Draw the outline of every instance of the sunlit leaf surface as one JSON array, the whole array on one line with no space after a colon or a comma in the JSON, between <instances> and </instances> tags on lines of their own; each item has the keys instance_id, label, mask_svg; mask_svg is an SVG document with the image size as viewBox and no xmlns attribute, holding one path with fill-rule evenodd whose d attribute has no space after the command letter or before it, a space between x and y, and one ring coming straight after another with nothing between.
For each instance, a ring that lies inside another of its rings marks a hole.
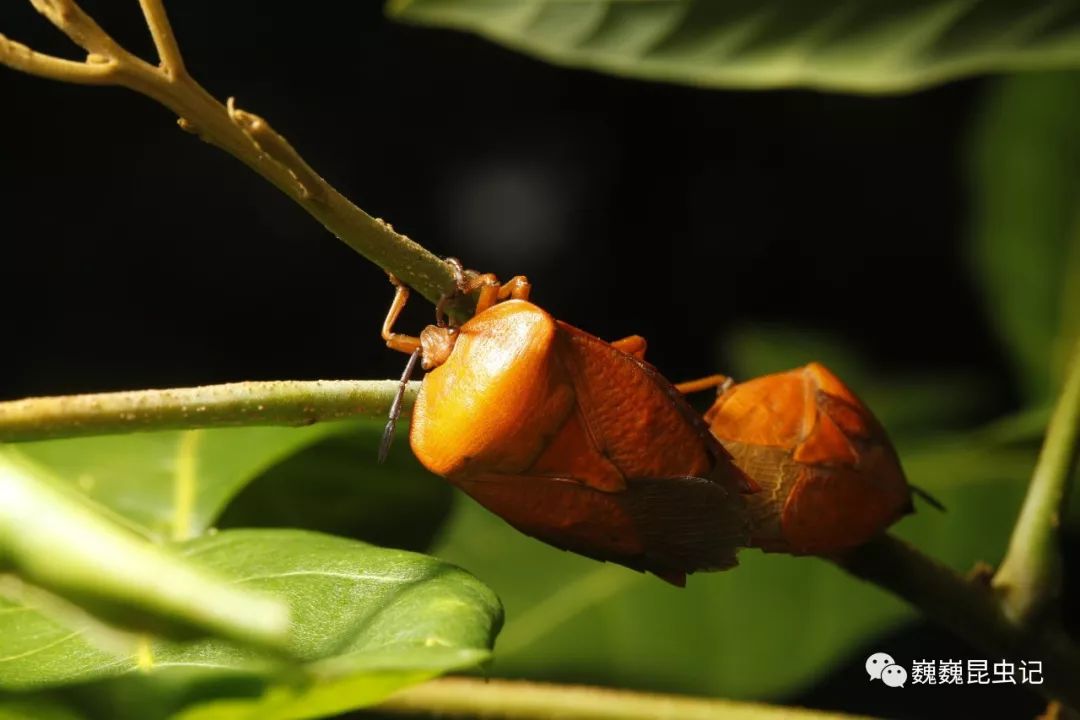
<instances>
[{"instance_id":1,"label":"sunlit leaf surface","mask_svg":"<svg viewBox=\"0 0 1080 720\"><path fill-rule=\"evenodd\" d=\"M807 87L865 93L906 91L969 75L1010 70L1068 68L1080 66L1080 4L1074 0L1028 3L1005 0L867 0L859 3L842 0L390 0L389 15L409 22L468 31L553 63L640 78L720 88Z\"/></svg>"}]
</instances>

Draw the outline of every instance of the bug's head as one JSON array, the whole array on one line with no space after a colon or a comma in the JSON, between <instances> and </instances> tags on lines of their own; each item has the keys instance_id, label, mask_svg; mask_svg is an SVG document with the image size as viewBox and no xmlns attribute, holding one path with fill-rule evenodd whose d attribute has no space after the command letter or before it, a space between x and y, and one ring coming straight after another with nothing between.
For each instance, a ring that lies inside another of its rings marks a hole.
<instances>
[{"instance_id":1,"label":"bug's head","mask_svg":"<svg viewBox=\"0 0 1080 720\"><path fill-rule=\"evenodd\" d=\"M429 325L420 334L422 366L425 371L431 370L440 366L445 363L452 351L459 335L458 328L449 326Z\"/></svg>"}]
</instances>

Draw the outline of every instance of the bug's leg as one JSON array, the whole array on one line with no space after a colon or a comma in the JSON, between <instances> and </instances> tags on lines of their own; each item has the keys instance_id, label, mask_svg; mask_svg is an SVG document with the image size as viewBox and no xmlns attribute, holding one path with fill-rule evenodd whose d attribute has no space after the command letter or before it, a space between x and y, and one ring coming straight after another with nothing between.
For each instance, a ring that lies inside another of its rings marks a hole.
<instances>
[{"instance_id":1,"label":"bug's leg","mask_svg":"<svg viewBox=\"0 0 1080 720\"><path fill-rule=\"evenodd\" d=\"M504 300L508 298L513 299L528 300L531 292L531 285L526 277L522 275L517 275L499 288L498 295L498 300Z\"/></svg>"},{"instance_id":2,"label":"bug's leg","mask_svg":"<svg viewBox=\"0 0 1080 720\"><path fill-rule=\"evenodd\" d=\"M487 273L473 277L467 284L464 292L471 292L479 288L479 295L477 300L475 314L479 314L501 301L508 299L515 299L528 300L531 290L531 285L525 276L519 275L514 277L506 283L500 284L495 274Z\"/></svg>"},{"instance_id":3,"label":"bug's leg","mask_svg":"<svg viewBox=\"0 0 1080 720\"><path fill-rule=\"evenodd\" d=\"M442 295L436 304L436 325L439 327L446 327L448 322L445 310L446 305L451 301L468 292L467 282L465 276L464 269L460 260L453 258L446 258L446 262L452 266L454 271L455 285L455 291L451 293Z\"/></svg>"},{"instance_id":4,"label":"bug's leg","mask_svg":"<svg viewBox=\"0 0 1080 720\"><path fill-rule=\"evenodd\" d=\"M476 304L475 313L478 315L491 307L499 301L499 297L500 285L498 279L492 273L488 273L474 277L468 284L467 289L468 293L479 288L479 293Z\"/></svg>"},{"instance_id":5,"label":"bug's leg","mask_svg":"<svg viewBox=\"0 0 1080 720\"><path fill-rule=\"evenodd\" d=\"M419 337L395 333L392 329L409 298L409 290L394 275L389 276L396 289L395 295L382 327L381 335L389 348L402 352L411 354L419 350L421 346Z\"/></svg>"},{"instance_id":6,"label":"bug's leg","mask_svg":"<svg viewBox=\"0 0 1080 720\"><path fill-rule=\"evenodd\" d=\"M636 335L632 335L609 343L617 349L634 357L639 360L644 360L647 347L647 342L642 336Z\"/></svg>"},{"instance_id":7,"label":"bug's leg","mask_svg":"<svg viewBox=\"0 0 1080 720\"><path fill-rule=\"evenodd\" d=\"M706 377L681 383L675 384L675 388L682 394L688 394L702 391L713 388L718 388L718 394L722 394L734 384L734 380L728 376L720 374L716 374Z\"/></svg>"}]
</instances>

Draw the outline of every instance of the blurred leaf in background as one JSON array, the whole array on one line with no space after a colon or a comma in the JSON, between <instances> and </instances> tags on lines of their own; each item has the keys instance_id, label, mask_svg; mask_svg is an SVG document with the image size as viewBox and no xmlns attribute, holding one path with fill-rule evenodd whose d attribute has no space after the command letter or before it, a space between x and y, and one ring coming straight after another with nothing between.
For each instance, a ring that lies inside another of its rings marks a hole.
<instances>
[{"instance_id":1,"label":"blurred leaf in background","mask_svg":"<svg viewBox=\"0 0 1080 720\"><path fill-rule=\"evenodd\" d=\"M974 276L984 291L987 311L1010 357L1023 401L1033 408L1048 407L1061 383L1068 356L1080 332L1080 135L1080 74L1073 72L1015 75L995 81L986 97L971 138L968 165L973 201L973 222L968 248ZM1063 527L1072 534L1080 531L1080 494L1073 491ZM1080 617L1069 620L1075 626Z\"/></svg>"},{"instance_id":2,"label":"blurred leaf in background","mask_svg":"<svg viewBox=\"0 0 1080 720\"><path fill-rule=\"evenodd\" d=\"M970 162L974 218L971 235L970 258L994 324L1011 357L1025 401L1033 405L1049 403L1060 384L1067 356L1080 329L1080 138L1080 73L1018 75L997 82L986 100L973 135Z\"/></svg>"},{"instance_id":3,"label":"blurred leaf in background","mask_svg":"<svg viewBox=\"0 0 1080 720\"><path fill-rule=\"evenodd\" d=\"M848 92L872 93L908 91L967 75L1021 69L1080 66L1080 3L1070 0L1048 3L1019 3L1008 0L961 2L941 0L880 0L857 3L835 0L574 0L390 0L387 13L403 21L467 31L557 64L589 68L619 75L722 88L807 87Z\"/></svg>"},{"instance_id":4,"label":"blurred leaf in background","mask_svg":"<svg viewBox=\"0 0 1080 720\"><path fill-rule=\"evenodd\" d=\"M727 359L729 365L725 369L736 381L792 369L813 360L824 364L857 393L879 418L889 418L886 427L893 441L906 437L924 438L946 431L970 427L973 421L986 416L988 409L986 400L988 379L972 372L942 371L934 375L900 375L877 372L842 338L804 329L773 325L758 325L738 328L719 343L718 355Z\"/></svg>"},{"instance_id":5,"label":"blurred leaf in background","mask_svg":"<svg viewBox=\"0 0 1080 720\"><path fill-rule=\"evenodd\" d=\"M84 720L86 716L71 709L61 702L44 698L36 699L0 699L0 720Z\"/></svg>"}]
</instances>

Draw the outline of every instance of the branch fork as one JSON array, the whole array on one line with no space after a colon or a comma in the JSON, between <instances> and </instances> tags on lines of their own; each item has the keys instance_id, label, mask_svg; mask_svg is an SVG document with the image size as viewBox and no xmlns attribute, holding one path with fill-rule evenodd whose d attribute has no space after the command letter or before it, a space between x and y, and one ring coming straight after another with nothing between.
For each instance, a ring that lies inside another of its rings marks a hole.
<instances>
[{"instance_id":1,"label":"branch fork","mask_svg":"<svg viewBox=\"0 0 1080 720\"><path fill-rule=\"evenodd\" d=\"M81 84L122 86L146 95L177 114L179 127L235 156L299 204L333 234L434 303L455 289L454 268L386 223L365 213L340 193L307 164L291 144L258 115L238 108L232 98L224 106L190 76L161 0L138 0L160 61L155 66L125 50L72 0L29 0L38 12L89 54L83 63L43 54L0 34L0 63L23 72L55 80ZM460 298L452 310L456 316L467 316L471 308L470 298Z\"/></svg>"}]
</instances>

